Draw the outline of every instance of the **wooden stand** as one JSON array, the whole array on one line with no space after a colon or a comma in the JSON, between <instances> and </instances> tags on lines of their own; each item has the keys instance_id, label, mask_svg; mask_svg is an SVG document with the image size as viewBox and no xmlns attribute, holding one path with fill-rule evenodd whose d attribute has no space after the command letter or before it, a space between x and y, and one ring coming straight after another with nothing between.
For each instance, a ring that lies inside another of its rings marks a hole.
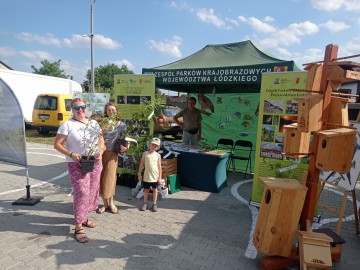
<instances>
[{"instance_id":1,"label":"wooden stand","mask_svg":"<svg viewBox=\"0 0 360 270\"><path fill-rule=\"evenodd\" d=\"M309 70L308 75L307 87L312 86L307 90L314 91L319 91L323 95L322 102L322 110L321 119L322 125L320 130L315 130L318 126L314 123L304 108L310 108L317 111L318 106L313 106L313 98L304 99L303 105L304 109L302 117L298 118L298 127L304 132L314 131L319 131L327 129L330 107L331 98L333 89L337 91L337 88L342 82L347 81L355 80L360 78L360 72L348 70L348 66L336 62L338 51L338 45L329 44L326 48L323 62L322 63L322 69L317 67L321 66L316 63L310 64L305 69ZM319 142L319 135L315 132L313 135L310 153L314 153L310 157L306 182L308 189L302 214L300 220L300 227L301 231L307 231L306 220L312 220L314 215L318 192L318 182L320 178L320 170L317 166L316 159ZM282 269L293 265L294 261L297 257L292 255L288 258L279 259L279 256L272 256L264 258L261 263L262 267L266 263L266 270ZM328 258L326 260L324 265L328 265ZM350 66L360 66L356 64Z\"/></svg>"},{"instance_id":2,"label":"wooden stand","mask_svg":"<svg viewBox=\"0 0 360 270\"><path fill-rule=\"evenodd\" d=\"M165 179L170 175L178 173L177 172L177 158L173 158L171 159L161 159L162 173L162 178Z\"/></svg>"},{"instance_id":3,"label":"wooden stand","mask_svg":"<svg viewBox=\"0 0 360 270\"><path fill-rule=\"evenodd\" d=\"M353 205L355 221L355 229L357 234L360 234L359 221L360 209L360 207L358 211L357 205L355 189L351 191L352 195Z\"/></svg>"},{"instance_id":4,"label":"wooden stand","mask_svg":"<svg viewBox=\"0 0 360 270\"><path fill-rule=\"evenodd\" d=\"M348 191L344 189L337 186L335 186L329 183L327 184L329 185L333 188L341 192L343 192L343 197L341 205L339 210L336 209L324 204L320 202L319 201L320 195L326 183L326 182L321 180L321 190L319 191L318 200L318 205L325 210L334 214L335 214L338 219L338 221L336 227L336 232L339 236L341 232L341 229L342 221L345 215L346 204L347 202Z\"/></svg>"}]
</instances>

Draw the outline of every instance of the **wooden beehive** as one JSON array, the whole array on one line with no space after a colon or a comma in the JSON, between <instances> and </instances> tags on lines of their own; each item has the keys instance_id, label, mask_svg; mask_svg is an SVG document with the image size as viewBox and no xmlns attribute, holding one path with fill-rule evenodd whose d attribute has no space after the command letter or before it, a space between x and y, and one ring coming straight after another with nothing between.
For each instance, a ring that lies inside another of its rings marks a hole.
<instances>
[{"instance_id":1,"label":"wooden beehive","mask_svg":"<svg viewBox=\"0 0 360 270\"><path fill-rule=\"evenodd\" d=\"M332 238L323 233L319 233L303 231L299 231L299 244L300 266L300 270L315 269L331 269L332 263L330 247L330 243L332 240Z\"/></svg>"},{"instance_id":2,"label":"wooden beehive","mask_svg":"<svg viewBox=\"0 0 360 270\"><path fill-rule=\"evenodd\" d=\"M177 174L177 158L173 158L169 159L161 159L162 173L162 177L163 179L167 179L168 176L173 174Z\"/></svg>"},{"instance_id":3,"label":"wooden beehive","mask_svg":"<svg viewBox=\"0 0 360 270\"><path fill-rule=\"evenodd\" d=\"M260 179L264 184L264 191L253 237L253 242L258 252L258 253L276 255L286 257L290 256L296 233L306 194L307 188L294 179L287 179L264 177L260 177Z\"/></svg>"},{"instance_id":4,"label":"wooden beehive","mask_svg":"<svg viewBox=\"0 0 360 270\"><path fill-rule=\"evenodd\" d=\"M331 101L329 107L328 123L338 125L344 126L348 126L349 124L348 109L348 99L346 98L335 97L331 97Z\"/></svg>"},{"instance_id":5,"label":"wooden beehive","mask_svg":"<svg viewBox=\"0 0 360 270\"><path fill-rule=\"evenodd\" d=\"M309 151L310 137L310 132L300 132L297 127L297 123L292 124L284 126L285 133L284 144L284 148L285 156L296 158L308 156L307 155Z\"/></svg>"},{"instance_id":6,"label":"wooden beehive","mask_svg":"<svg viewBox=\"0 0 360 270\"><path fill-rule=\"evenodd\" d=\"M309 95L301 98L297 98L298 102L298 121L297 119L298 126L298 130L302 132L308 132L317 131L321 129L322 123L323 95L319 94L317 95Z\"/></svg>"},{"instance_id":7,"label":"wooden beehive","mask_svg":"<svg viewBox=\"0 0 360 270\"><path fill-rule=\"evenodd\" d=\"M352 159L353 158L355 141L356 139L356 130L347 128L340 128L338 129L334 129L321 131L317 133L319 137L318 144L316 159L316 167L321 170L326 171L332 171L344 173L350 171Z\"/></svg>"}]
</instances>

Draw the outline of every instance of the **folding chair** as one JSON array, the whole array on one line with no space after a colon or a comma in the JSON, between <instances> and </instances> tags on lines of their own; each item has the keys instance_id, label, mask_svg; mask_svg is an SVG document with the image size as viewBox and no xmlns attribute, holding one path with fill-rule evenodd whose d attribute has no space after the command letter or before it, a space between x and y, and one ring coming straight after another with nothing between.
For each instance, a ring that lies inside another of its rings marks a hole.
<instances>
[{"instance_id":1,"label":"folding chair","mask_svg":"<svg viewBox=\"0 0 360 270\"><path fill-rule=\"evenodd\" d=\"M252 170L251 158L252 150L252 143L251 141L241 140L237 140L234 145L233 149L233 153L231 161L233 171L236 171L236 160L238 160L247 161L246 166L244 178L245 178L247 174L250 174L251 174ZM248 167L249 169L249 173L248 172Z\"/></svg>"},{"instance_id":2,"label":"folding chair","mask_svg":"<svg viewBox=\"0 0 360 270\"><path fill-rule=\"evenodd\" d=\"M234 144L234 141L231 139L224 138L220 138L217 143L217 144L216 148L219 149L226 150L230 152L231 152L228 160L226 166L226 170L228 171L232 162L232 152Z\"/></svg>"}]
</instances>

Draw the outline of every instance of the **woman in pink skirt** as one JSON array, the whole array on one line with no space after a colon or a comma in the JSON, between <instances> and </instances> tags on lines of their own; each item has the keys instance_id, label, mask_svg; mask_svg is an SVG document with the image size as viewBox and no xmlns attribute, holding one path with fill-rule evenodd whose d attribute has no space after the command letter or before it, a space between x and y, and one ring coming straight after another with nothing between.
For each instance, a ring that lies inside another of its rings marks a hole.
<instances>
[{"instance_id":1,"label":"woman in pink skirt","mask_svg":"<svg viewBox=\"0 0 360 270\"><path fill-rule=\"evenodd\" d=\"M95 120L91 120L86 118L87 105L85 100L78 98L74 98L71 104L73 114L73 118L63 123L58 129L54 144L54 148L66 156L66 160L68 163L68 170L70 179L73 189L73 206L75 221L75 239L81 243L86 243L88 240L83 227L93 228L96 226L95 222L88 219L88 212L96 210L98 205L100 178L102 167L101 157L105 147L100 126ZM94 169L89 172L83 172L80 161L84 157L95 159Z\"/></svg>"}]
</instances>

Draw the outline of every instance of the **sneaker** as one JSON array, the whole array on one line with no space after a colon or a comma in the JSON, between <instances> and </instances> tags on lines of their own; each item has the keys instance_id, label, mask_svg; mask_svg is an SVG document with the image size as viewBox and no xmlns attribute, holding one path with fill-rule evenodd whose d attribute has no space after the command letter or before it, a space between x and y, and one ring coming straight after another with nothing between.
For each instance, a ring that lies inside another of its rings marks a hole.
<instances>
[{"instance_id":1,"label":"sneaker","mask_svg":"<svg viewBox=\"0 0 360 270\"><path fill-rule=\"evenodd\" d=\"M152 209L153 212L157 212L158 210L157 204L153 204Z\"/></svg>"},{"instance_id":2,"label":"sneaker","mask_svg":"<svg viewBox=\"0 0 360 270\"><path fill-rule=\"evenodd\" d=\"M147 204L145 203L138 209L141 211L146 211L147 209Z\"/></svg>"}]
</instances>

